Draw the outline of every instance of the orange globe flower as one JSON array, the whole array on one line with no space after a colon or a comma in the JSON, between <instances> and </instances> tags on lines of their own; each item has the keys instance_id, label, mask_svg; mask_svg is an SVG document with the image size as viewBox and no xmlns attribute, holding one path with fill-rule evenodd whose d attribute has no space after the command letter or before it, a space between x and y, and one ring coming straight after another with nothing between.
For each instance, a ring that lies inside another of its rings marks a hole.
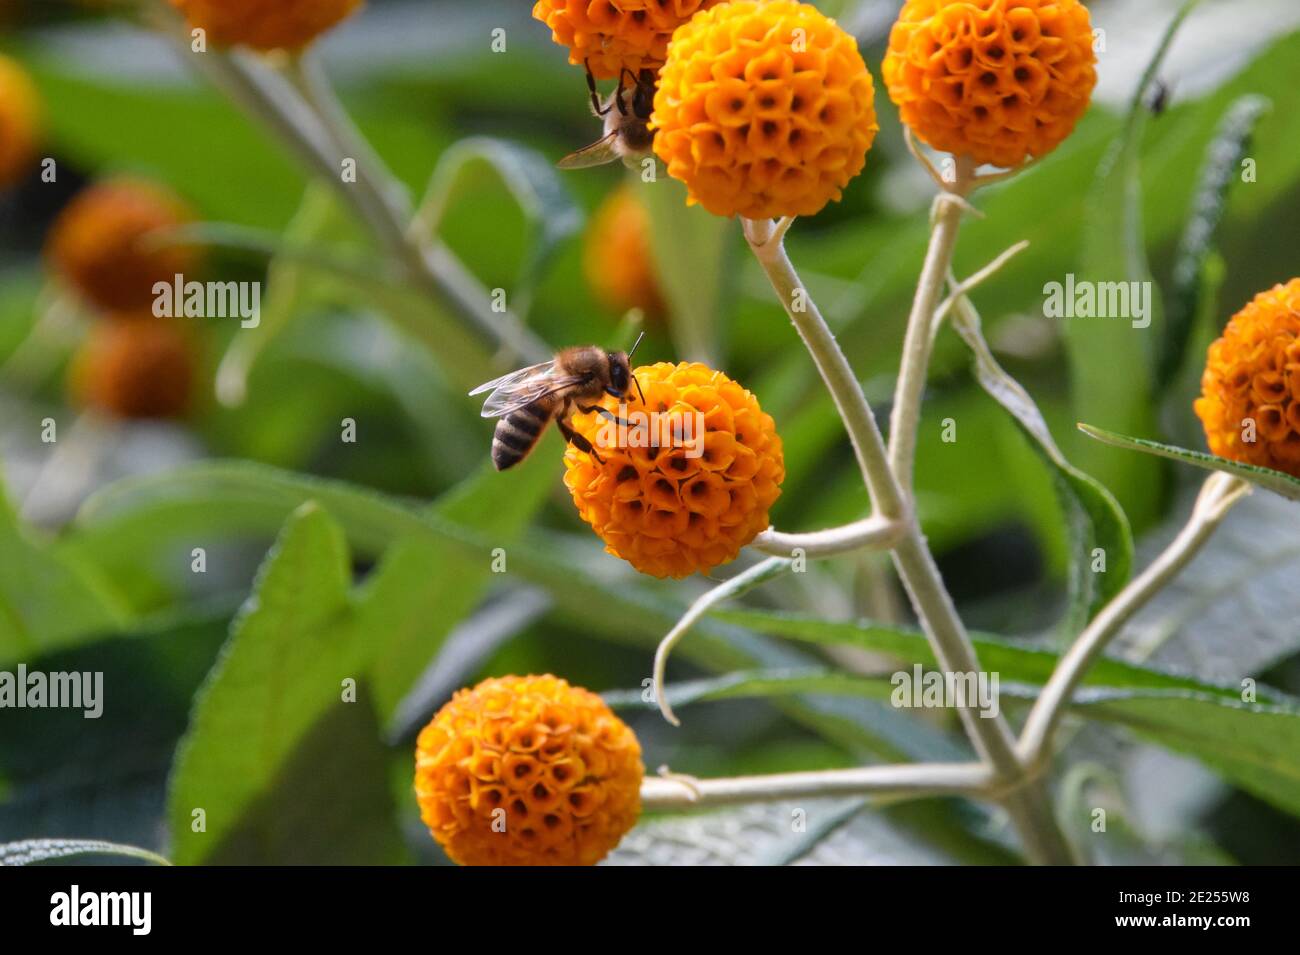
<instances>
[{"instance_id":1,"label":"orange globe flower","mask_svg":"<svg viewBox=\"0 0 1300 955\"><path fill-rule=\"evenodd\" d=\"M598 300L612 311L622 313L634 308L642 309L650 319L661 318L666 311L658 280L654 270L650 236L651 225L648 213L631 188L625 185L613 192L600 206L591 222L585 238L584 267L588 281Z\"/></svg>"},{"instance_id":2,"label":"orange globe flower","mask_svg":"<svg viewBox=\"0 0 1300 955\"><path fill-rule=\"evenodd\" d=\"M721 216L740 215L751 219L814 214L842 195L843 188L861 171L877 130L872 79L852 37L809 4L785 0L738 0L702 12L674 34L653 106L654 149L672 176L686 183L690 200Z\"/></svg>"},{"instance_id":3,"label":"orange globe flower","mask_svg":"<svg viewBox=\"0 0 1300 955\"><path fill-rule=\"evenodd\" d=\"M537 0L532 9L533 17L551 28L553 41L570 49L569 62L576 65L586 64L597 79L617 79L625 68L635 75L643 68L657 69L663 64L669 40L676 28L689 20L698 11L715 5L722 0Z\"/></svg>"},{"instance_id":4,"label":"orange globe flower","mask_svg":"<svg viewBox=\"0 0 1300 955\"><path fill-rule=\"evenodd\" d=\"M148 245L145 239L155 230L178 227L192 221L193 215L180 199L163 186L132 179L117 179L90 186L65 207L53 226L47 246L47 256L55 271L92 304L109 311L134 311L148 308L153 301L156 282L172 283L177 274L185 275L198 265L197 250L179 245Z\"/></svg>"},{"instance_id":5,"label":"orange globe flower","mask_svg":"<svg viewBox=\"0 0 1300 955\"><path fill-rule=\"evenodd\" d=\"M174 320L158 318L145 314L116 316L112 321L96 323L72 362L70 384L73 397L86 406L115 417L137 419L173 418L183 415L189 409L196 372L197 357L192 341Z\"/></svg>"},{"instance_id":6,"label":"orange globe flower","mask_svg":"<svg viewBox=\"0 0 1300 955\"><path fill-rule=\"evenodd\" d=\"M1093 35L1088 10L1079 0L907 0L892 30L882 72L891 99L898 105L903 122L933 148L1010 169L1052 151L1067 137L1086 110L1096 81Z\"/></svg>"},{"instance_id":7,"label":"orange globe flower","mask_svg":"<svg viewBox=\"0 0 1300 955\"><path fill-rule=\"evenodd\" d=\"M361 6L363 0L170 0L186 16L190 29L203 29L211 42L218 46L246 45L260 51L283 49L291 51L299 50L352 14Z\"/></svg>"},{"instance_id":8,"label":"orange globe flower","mask_svg":"<svg viewBox=\"0 0 1300 955\"><path fill-rule=\"evenodd\" d=\"M10 58L0 55L0 189L13 185L25 174L35 159L40 129L40 101L36 88L22 67Z\"/></svg>"},{"instance_id":9,"label":"orange globe flower","mask_svg":"<svg viewBox=\"0 0 1300 955\"><path fill-rule=\"evenodd\" d=\"M755 396L722 373L701 364L658 363L634 371L646 402L641 401L634 386L624 405L607 396L601 404L620 421L614 424L595 412L573 416L572 426L593 445L596 456L570 446L565 454L565 480L580 514L604 541L608 552L624 559L641 572L658 577L684 577L730 561L769 524L768 511L779 496L785 473L781 442L771 416L763 413Z\"/></svg>"},{"instance_id":10,"label":"orange globe flower","mask_svg":"<svg viewBox=\"0 0 1300 955\"><path fill-rule=\"evenodd\" d=\"M1278 470L1300 478L1300 277L1261 293L1230 320L1221 337L1210 346L1202 382L1202 397L1195 402L1194 408L1204 427L1209 448L1217 456Z\"/></svg>"},{"instance_id":11,"label":"orange globe flower","mask_svg":"<svg viewBox=\"0 0 1300 955\"><path fill-rule=\"evenodd\" d=\"M609 853L635 824L640 812L640 788L644 773L639 743L629 727L616 717L599 696L551 675L487 679L472 689L461 689L419 734L416 751L415 789L423 820L450 858L462 865L593 865Z\"/></svg>"}]
</instances>

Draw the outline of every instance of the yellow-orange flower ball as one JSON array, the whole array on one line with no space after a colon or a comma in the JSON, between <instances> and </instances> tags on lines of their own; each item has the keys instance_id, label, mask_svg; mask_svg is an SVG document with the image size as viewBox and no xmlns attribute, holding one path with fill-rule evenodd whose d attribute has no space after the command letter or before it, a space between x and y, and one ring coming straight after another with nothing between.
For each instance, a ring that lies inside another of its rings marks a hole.
<instances>
[{"instance_id":1,"label":"yellow-orange flower ball","mask_svg":"<svg viewBox=\"0 0 1300 955\"><path fill-rule=\"evenodd\" d=\"M472 689L461 689L419 734L416 751L415 789L423 820L450 858L461 865L593 865L608 854L635 824L640 812L640 788L644 773L639 743L629 727L616 717L600 697L552 675L487 679Z\"/></svg>"},{"instance_id":2,"label":"yellow-orange flower ball","mask_svg":"<svg viewBox=\"0 0 1300 955\"><path fill-rule=\"evenodd\" d=\"M245 45L260 51L281 50L298 51L361 7L363 0L170 0L186 16L190 29L205 29L209 41L217 46Z\"/></svg>"},{"instance_id":3,"label":"yellow-orange flower ball","mask_svg":"<svg viewBox=\"0 0 1300 955\"><path fill-rule=\"evenodd\" d=\"M634 76L643 68L658 69L663 63L670 38L677 27L686 22L698 11L713 6L723 0L537 0L532 9L533 17L550 27L554 41L570 50L569 62L576 65L586 64L597 79L618 79L623 69L631 70Z\"/></svg>"},{"instance_id":4,"label":"yellow-orange flower ball","mask_svg":"<svg viewBox=\"0 0 1300 955\"><path fill-rule=\"evenodd\" d=\"M1261 293L1230 320L1221 337L1210 346L1202 382L1202 397L1195 402L1195 410L1204 427L1209 448L1217 456L1278 470L1300 478L1300 277Z\"/></svg>"},{"instance_id":5,"label":"yellow-orange flower ball","mask_svg":"<svg viewBox=\"0 0 1300 955\"><path fill-rule=\"evenodd\" d=\"M189 408L196 374L197 357L194 345L177 320L156 318L147 314L114 316L113 321L96 322L72 362L70 386L74 398L84 405L111 416L132 419L162 419L182 416Z\"/></svg>"},{"instance_id":6,"label":"yellow-orange flower ball","mask_svg":"<svg viewBox=\"0 0 1300 955\"><path fill-rule=\"evenodd\" d=\"M740 215L751 219L814 214L834 199L862 169L878 128L873 103L873 82L852 37L811 5L787 0L735 0L698 15L674 34L653 106L654 149L672 176L687 184L689 200L720 216Z\"/></svg>"},{"instance_id":7,"label":"yellow-orange flower ball","mask_svg":"<svg viewBox=\"0 0 1300 955\"><path fill-rule=\"evenodd\" d=\"M36 88L23 68L10 58L0 55L0 189L13 185L25 174L34 161L39 137L40 117L40 101Z\"/></svg>"},{"instance_id":8,"label":"yellow-orange flower ball","mask_svg":"<svg viewBox=\"0 0 1300 955\"><path fill-rule=\"evenodd\" d=\"M1094 42L1088 9L1078 0L907 0L892 30L882 72L891 99L898 105L903 123L932 148L1010 169L1052 151L1068 136L1087 109L1096 80Z\"/></svg>"},{"instance_id":9,"label":"yellow-orange flower ball","mask_svg":"<svg viewBox=\"0 0 1300 955\"><path fill-rule=\"evenodd\" d=\"M650 320L661 318L666 311L658 280L654 270L650 234L651 225L648 213L631 187L621 186L604 201L592 219L585 238L584 267L588 281L597 299L609 310L620 313L639 307Z\"/></svg>"},{"instance_id":10,"label":"yellow-orange flower ball","mask_svg":"<svg viewBox=\"0 0 1300 955\"><path fill-rule=\"evenodd\" d=\"M623 423L615 424L595 412L574 415L573 428L591 443L599 459L570 445L565 456L565 482L583 519L603 538L608 552L626 560L641 572L658 577L684 577L729 562L769 524L768 511L778 497L785 474L782 445L771 416L762 411L755 396L722 373L697 363L659 363L634 370L646 400L643 404L634 385L622 406L609 396L600 403Z\"/></svg>"},{"instance_id":11,"label":"yellow-orange flower ball","mask_svg":"<svg viewBox=\"0 0 1300 955\"><path fill-rule=\"evenodd\" d=\"M182 226L194 220L189 208L164 186L132 179L115 179L90 186L67 205L53 225L47 247L47 256L55 271L92 304L108 311L134 311L149 308L154 300L154 285L159 282L173 283L176 274L187 275L198 265L198 254L194 248L171 244L148 245L145 237L156 230Z\"/></svg>"}]
</instances>

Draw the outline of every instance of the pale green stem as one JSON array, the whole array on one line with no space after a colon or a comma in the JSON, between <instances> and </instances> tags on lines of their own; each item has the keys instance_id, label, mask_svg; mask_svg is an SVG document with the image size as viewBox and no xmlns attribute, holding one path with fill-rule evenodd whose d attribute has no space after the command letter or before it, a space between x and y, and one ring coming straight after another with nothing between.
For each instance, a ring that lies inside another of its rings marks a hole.
<instances>
[{"instance_id":1,"label":"pale green stem","mask_svg":"<svg viewBox=\"0 0 1300 955\"><path fill-rule=\"evenodd\" d=\"M895 565L942 669L948 672L979 672L978 660L969 637L955 609L908 502L912 487L896 478L871 409L845 356L785 254L782 238L788 222L774 228L772 222L744 222L748 242L814 360L839 409L877 513L903 521L906 530L894 548ZM1003 800L1031 860L1041 863L1072 864L1075 858L1053 815L1045 790L1037 783L1027 781L1016 752L1014 737L1002 714L987 718L971 705L957 710L970 739L1010 793ZM941 205L936 229L946 220L953 237L937 244L949 246L947 252L936 252L933 242L923 279L938 270L925 297L929 306L914 311L908 338L916 357L928 363L930 322L947 274L956 225L965 203L958 195ZM913 415L924 385L926 368L920 368L906 389L913 397ZM958 186L970 171L967 165L959 165Z\"/></svg>"},{"instance_id":2,"label":"pale green stem","mask_svg":"<svg viewBox=\"0 0 1300 955\"><path fill-rule=\"evenodd\" d=\"M1025 723L1018 745L1019 757L1028 768L1040 770L1050 757L1052 739L1071 698L1091 667L1127 621L1178 574L1194 558L1235 504L1251 490L1251 485L1237 477L1216 472L1206 479L1188 522L1174 540L1144 572L1128 584L1091 622L1061 659L1035 703Z\"/></svg>"},{"instance_id":3,"label":"pale green stem","mask_svg":"<svg viewBox=\"0 0 1300 955\"><path fill-rule=\"evenodd\" d=\"M858 768L711 779L678 776L646 777L641 786L642 809L649 810L698 808L750 802L860 795L887 795L920 798L940 796L989 796L994 792L997 781L988 767L979 763L959 764L929 763L862 767Z\"/></svg>"}]
</instances>

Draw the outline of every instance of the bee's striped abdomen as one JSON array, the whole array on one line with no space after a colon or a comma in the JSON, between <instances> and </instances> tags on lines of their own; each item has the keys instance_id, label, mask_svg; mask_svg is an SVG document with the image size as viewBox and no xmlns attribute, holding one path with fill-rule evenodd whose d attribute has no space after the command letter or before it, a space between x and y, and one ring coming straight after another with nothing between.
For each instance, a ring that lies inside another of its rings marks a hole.
<instances>
[{"instance_id":1,"label":"bee's striped abdomen","mask_svg":"<svg viewBox=\"0 0 1300 955\"><path fill-rule=\"evenodd\" d=\"M492 446L492 460L497 470L506 470L523 460L532 450L552 416L552 410L540 401L535 401L500 419L495 430Z\"/></svg>"}]
</instances>

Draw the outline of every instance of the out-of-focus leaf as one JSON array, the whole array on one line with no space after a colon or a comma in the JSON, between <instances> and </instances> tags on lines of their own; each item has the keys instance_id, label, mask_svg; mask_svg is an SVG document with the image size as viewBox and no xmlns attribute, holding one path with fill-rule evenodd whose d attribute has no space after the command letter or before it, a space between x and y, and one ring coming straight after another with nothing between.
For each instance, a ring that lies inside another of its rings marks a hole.
<instances>
[{"instance_id":1,"label":"out-of-focus leaf","mask_svg":"<svg viewBox=\"0 0 1300 955\"><path fill-rule=\"evenodd\" d=\"M1060 628L1073 635L1128 582L1132 567L1133 541L1127 518L1112 494L1100 483L1071 464L1057 446L1043 416L1027 390L1000 366L982 335L978 314L967 299L960 301L952 324L974 353L975 376L987 392L1010 413L1053 474L1071 531L1069 607ZM1094 551L1100 547L1106 563L1104 573L1093 572Z\"/></svg>"},{"instance_id":2,"label":"out-of-focus leaf","mask_svg":"<svg viewBox=\"0 0 1300 955\"><path fill-rule=\"evenodd\" d=\"M358 679L362 654L340 623L348 616L350 574L346 546L336 523L317 505L305 504L291 517L259 573L253 594L232 629L231 637L196 704L189 731L178 750L169 795L169 816L176 861L193 864L209 858L236 832L254 803L273 789L275 777L314 724L333 706L342 706L344 680ZM206 814L206 828L195 832L193 812Z\"/></svg>"},{"instance_id":3,"label":"out-of-focus leaf","mask_svg":"<svg viewBox=\"0 0 1300 955\"><path fill-rule=\"evenodd\" d=\"M127 613L121 601L94 572L93 566L53 551L35 541L21 523L0 486L0 663L7 663L117 632L126 624Z\"/></svg>"},{"instance_id":4,"label":"out-of-focus leaf","mask_svg":"<svg viewBox=\"0 0 1300 955\"><path fill-rule=\"evenodd\" d=\"M82 510L77 531L63 545L71 551L117 567L119 573L151 560L163 542L198 534L264 535L303 501L318 501L340 522L358 553L375 558L394 542L408 538L468 548L486 566L499 542L440 514L423 512L414 504L350 486L242 462L219 462L181 469L164 476L121 482L91 498ZM506 549L507 571L548 588L560 614L598 636L652 648L685 610L665 588L600 578L566 554L556 535L531 534ZM795 718L845 746L890 758L959 759L963 750L938 731L871 701L811 697L787 702L784 708ZM807 657L740 629L705 621L681 653L704 667L720 671L758 667L777 668L807 665ZM476 500L473 505L448 505L448 512L461 515L495 509L495 502Z\"/></svg>"},{"instance_id":5,"label":"out-of-focus leaf","mask_svg":"<svg viewBox=\"0 0 1300 955\"><path fill-rule=\"evenodd\" d=\"M512 305L517 314L526 315L536 286L549 260L560 243L579 229L582 223L582 214L552 165L535 150L507 140L478 136L459 141L444 153L435 168L415 226L427 238L438 232L447 208L459 200L459 189L476 166L485 166L497 175L523 213L527 234L525 257L515 286L511 291Z\"/></svg>"},{"instance_id":6,"label":"out-of-focus leaf","mask_svg":"<svg viewBox=\"0 0 1300 955\"><path fill-rule=\"evenodd\" d=\"M1138 283L1150 290L1148 327L1133 327L1134 315L1068 319L1065 325L1077 419L1104 421L1108 426L1129 432L1149 432L1155 427L1154 390L1155 336L1164 334L1164 322L1146 254L1141 173L1143 136L1149 114L1147 94L1181 24L1200 0L1186 0L1165 32L1132 97L1122 132L1101 164L1090 200L1080 280L1092 283ZM1117 494L1135 525L1145 528L1158 515L1163 487L1157 462L1098 452L1082 446L1081 466Z\"/></svg>"},{"instance_id":7,"label":"out-of-focus leaf","mask_svg":"<svg viewBox=\"0 0 1300 955\"><path fill-rule=\"evenodd\" d=\"M669 307L669 327L679 360L694 360L715 363L719 360L721 316L725 306L728 247L733 238L735 227L731 220L711 215L699 206L686 206L684 186L664 175L646 184L636 175L629 179L639 201L645 203L651 223L651 246L656 273Z\"/></svg>"},{"instance_id":8,"label":"out-of-focus leaf","mask_svg":"<svg viewBox=\"0 0 1300 955\"><path fill-rule=\"evenodd\" d=\"M936 662L925 635L918 631L867 623L842 623L823 621L813 617L759 610L717 610L711 616L758 632L819 644L852 646L897 657L903 660L933 666ZM1059 655L1050 651L1026 647L986 634L973 634L972 638L982 668L987 672L998 672L1001 680L1028 685L1043 685L1057 666ZM1150 689L1178 689L1237 697L1237 688L1214 686L1193 678L1103 657L1087 671L1086 685Z\"/></svg>"},{"instance_id":9,"label":"out-of-focus leaf","mask_svg":"<svg viewBox=\"0 0 1300 955\"><path fill-rule=\"evenodd\" d=\"M795 834L801 837L773 847L758 858L758 864L780 866L793 864L805 858L824 842L862 813L870 804L869 799L851 798L842 801L828 812L818 814L813 820L804 820L804 830Z\"/></svg>"},{"instance_id":10,"label":"out-of-focus leaf","mask_svg":"<svg viewBox=\"0 0 1300 955\"><path fill-rule=\"evenodd\" d=\"M168 860L148 850L137 847L96 840L50 839L35 839L4 844L0 844L0 866L21 866L34 865L88 856L108 856L146 862L159 865L169 865Z\"/></svg>"},{"instance_id":11,"label":"out-of-focus leaf","mask_svg":"<svg viewBox=\"0 0 1300 955\"><path fill-rule=\"evenodd\" d=\"M1167 748L1190 754L1246 790L1295 815L1300 816L1300 710L1291 705L1246 704L1238 700L1186 691L1128 691L1086 687L1075 696L1074 710L1090 718L1116 721Z\"/></svg>"},{"instance_id":12,"label":"out-of-focus leaf","mask_svg":"<svg viewBox=\"0 0 1300 955\"><path fill-rule=\"evenodd\" d=\"M1241 164L1258 121L1271 107L1271 102L1263 96L1247 95L1234 102L1221 123L1207 151L1190 215L1179 244L1167 308L1167 324L1160 342L1157 371L1157 386L1166 387L1181 367L1200 307L1200 298L1206 282L1205 271L1207 261L1213 252L1214 239L1224 214L1230 186L1240 178Z\"/></svg>"},{"instance_id":13,"label":"out-of-focus leaf","mask_svg":"<svg viewBox=\"0 0 1300 955\"><path fill-rule=\"evenodd\" d=\"M1223 472L1235 476L1292 500L1300 500L1300 480L1283 472L1231 460L1202 452L1177 447L1146 439L1137 438L1115 433L1088 425L1080 424L1079 429L1086 434L1108 445L1182 462L1206 470Z\"/></svg>"}]
</instances>

